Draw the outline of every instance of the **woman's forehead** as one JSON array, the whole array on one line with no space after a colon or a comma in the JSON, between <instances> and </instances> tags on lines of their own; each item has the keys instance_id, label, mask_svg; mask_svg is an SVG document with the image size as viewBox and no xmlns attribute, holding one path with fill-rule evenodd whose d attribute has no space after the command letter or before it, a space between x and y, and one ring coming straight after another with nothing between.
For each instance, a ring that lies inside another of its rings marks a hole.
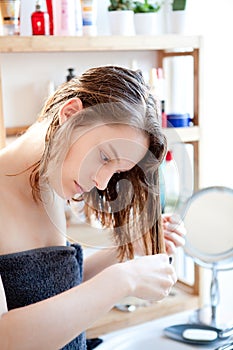
<instances>
[{"instance_id":1,"label":"woman's forehead","mask_svg":"<svg viewBox=\"0 0 233 350\"><path fill-rule=\"evenodd\" d=\"M100 134L101 138L106 140L109 139L114 139L129 140L133 140L137 141L141 143L149 143L148 138L149 140L148 134L143 130L139 128L132 126L128 124L107 124L105 125L98 126L95 130L95 132Z\"/></svg>"}]
</instances>

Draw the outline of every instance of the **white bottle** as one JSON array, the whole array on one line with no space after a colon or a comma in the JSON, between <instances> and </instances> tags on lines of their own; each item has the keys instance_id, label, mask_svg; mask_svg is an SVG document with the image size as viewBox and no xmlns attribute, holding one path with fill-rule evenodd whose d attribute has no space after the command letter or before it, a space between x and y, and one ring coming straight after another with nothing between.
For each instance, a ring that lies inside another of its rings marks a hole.
<instances>
[{"instance_id":1,"label":"white bottle","mask_svg":"<svg viewBox=\"0 0 233 350\"><path fill-rule=\"evenodd\" d=\"M76 0L75 3L75 32L77 36L82 36L83 32L83 26L82 13L81 0Z\"/></svg>"},{"instance_id":2,"label":"white bottle","mask_svg":"<svg viewBox=\"0 0 233 350\"><path fill-rule=\"evenodd\" d=\"M179 174L177 166L175 161L173 158L173 154L170 150L167 152L165 164L163 169L165 192L165 212L168 213L175 213L178 208L179 203L180 191Z\"/></svg>"},{"instance_id":3,"label":"white bottle","mask_svg":"<svg viewBox=\"0 0 233 350\"><path fill-rule=\"evenodd\" d=\"M53 18L54 35L56 36L60 36L61 34L61 0L52 0Z\"/></svg>"},{"instance_id":4,"label":"white bottle","mask_svg":"<svg viewBox=\"0 0 233 350\"><path fill-rule=\"evenodd\" d=\"M76 34L76 30L75 11L75 1L73 0L61 0L61 35L64 36L72 36Z\"/></svg>"},{"instance_id":5,"label":"white bottle","mask_svg":"<svg viewBox=\"0 0 233 350\"><path fill-rule=\"evenodd\" d=\"M81 0L82 15L83 27L83 35L88 36L96 36L97 34L97 0Z\"/></svg>"},{"instance_id":6,"label":"white bottle","mask_svg":"<svg viewBox=\"0 0 233 350\"><path fill-rule=\"evenodd\" d=\"M23 36L31 36L32 34L31 13L32 14L35 10L35 2L30 0L21 0L20 5L20 35Z\"/></svg>"},{"instance_id":7,"label":"white bottle","mask_svg":"<svg viewBox=\"0 0 233 350\"><path fill-rule=\"evenodd\" d=\"M76 8L75 4L75 0L53 0L52 4L53 8L53 13L54 31L54 35L61 36L72 36L76 35L76 27L75 8Z\"/></svg>"}]
</instances>

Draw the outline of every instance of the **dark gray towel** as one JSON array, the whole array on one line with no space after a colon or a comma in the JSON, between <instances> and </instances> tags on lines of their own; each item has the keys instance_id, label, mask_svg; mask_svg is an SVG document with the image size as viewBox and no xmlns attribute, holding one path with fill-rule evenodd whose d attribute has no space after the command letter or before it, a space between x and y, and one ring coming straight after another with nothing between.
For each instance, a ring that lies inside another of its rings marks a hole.
<instances>
[{"instance_id":1,"label":"dark gray towel","mask_svg":"<svg viewBox=\"0 0 233 350\"><path fill-rule=\"evenodd\" d=\"M9 310L28 305L48 298L58 294L80 284L82 280L83 260L82 248L77 244L67 245L69 246L57 246L34 249L16 253L4 255L0 255L0 272L5 290L8 308ZM85 333L83 333L76 338L64 347L63 350L82 350L86 349L86 344ZM76 317L83 317L81 315L76 314Z\"/></svg>"}]
</instances>

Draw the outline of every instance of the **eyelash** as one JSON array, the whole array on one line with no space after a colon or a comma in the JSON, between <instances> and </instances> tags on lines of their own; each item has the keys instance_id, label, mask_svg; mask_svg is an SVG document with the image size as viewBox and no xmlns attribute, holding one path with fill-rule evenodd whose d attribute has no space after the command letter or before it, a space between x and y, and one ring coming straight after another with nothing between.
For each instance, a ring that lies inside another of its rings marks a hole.
<instances>
[{"instance_id":1,"label":"eyelash","mask_svg":"<svg viewBox=\"0 0 233 350\"><path fill-rule=\"evenodd\" d=\"M102 161L106 164L109 162L110 162L111 159L107 156L106 155L103 151L100 151L100 157ZM122 172L119 170L114 173L119 174Z\"/></svg>"},{"instance_id":2,"label":"eyelash","mask_svg":"<svg viewBox=\"0 0 233 350\"><path fill-rule=\"evenodd\" d=\"M100 151L100 156L101 160L105 163L107 163L111 160L110 159L108 156L107 157L103 151Z\"/></svg>"}]
</instances>

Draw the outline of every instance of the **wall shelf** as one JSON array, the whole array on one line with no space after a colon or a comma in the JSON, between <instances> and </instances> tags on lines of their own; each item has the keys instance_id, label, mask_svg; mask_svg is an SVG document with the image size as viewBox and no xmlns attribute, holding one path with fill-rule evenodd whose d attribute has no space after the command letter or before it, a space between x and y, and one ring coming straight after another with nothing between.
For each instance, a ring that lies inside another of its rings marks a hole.
<instances>
[{"instance_id":1,"label":"wall shelf","mask_svg":"<svg viewBox=\"0 0 233 350\"><path fill-rule=\"evenodd\" d=\"M137 50L141 51L146 50L173 50L177 49L187 51L191 51L196 48L199 48L201 44L201 36L185 36L170 34L172 35L148 36L115 36L77 37L40 36L4 36L0 37L0 52L2 53L33 52L31 53L40 52L67 52L110 51L124 51Z\"/></svg>"},{"instance_id":2,"label":"wall shelf","mask_svg":"<svg viewBox=\"0 0 233 350\"><path fill-rule=\"evenodd\" d=\"M200 130L198 126L192 126L194 127L178 128L165 128L163 129L164 133L169 141L170 142L180 142L178 141L185 142L194 142L199 141L200 137ZM16 137L25 132L29 126L18 126L20 127L6 128L6 135L9 142L10 138L12 140Z\"/></svg>"},{"instance_id":3,"label":"wall shelf","mask_svg":"<svg viewBox=\"0 0 233 350\"><path fill-rule=\"evenodd\" d=\"M200 128L197 126L193 126L191 127L170 128L167 128L163 129L164 132L166 136L170 143L177 141L186 142L195 142L200 140Z\"/></svg>"}]
</instances>

